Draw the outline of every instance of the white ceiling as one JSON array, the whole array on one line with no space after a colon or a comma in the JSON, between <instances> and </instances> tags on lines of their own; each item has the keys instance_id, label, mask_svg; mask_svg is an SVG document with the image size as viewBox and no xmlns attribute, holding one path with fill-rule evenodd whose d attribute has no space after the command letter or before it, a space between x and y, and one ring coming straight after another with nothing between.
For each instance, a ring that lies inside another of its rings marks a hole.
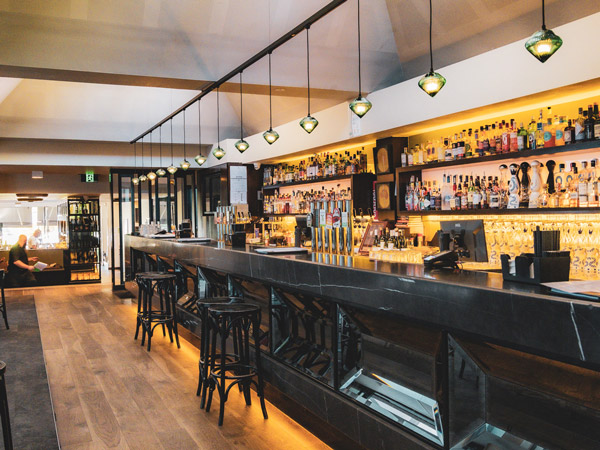
<instances>
[{"instance_id":1,"label":"white ceiling","mask_svg":"<svg viewBox=\"0 0 600 450\"><path fill-rule=\"evenodd\" d=\"M0 78L0 137L116 141L128 141L197 94L200 86L225 74L327 4L326 0L99 0L0 0L0 76L11 74L12 78ZM371 92L425 72L428 68L428 0L362 0L363 91ZM526 37L541 26L540 0L435 0L434 5L434 54L436 67L446 65ZM350 0L311 27L311 87L322 90L313 92L312 109L314 113L348 99L357 91L356 0ZM306 88L306 47L304 32L273 53L273 84L277 87L273 100L274 126L305 116L307 103L300 88ZM244 134L256 133L268 128L268 98L260 88L268 82L267 65L265 58L244 72L244 82L254 84L254 93L244 95ZM547 0L547 25L552 28L600 10L599 0ZM220 139L239 137L239 94L222 92L221 96ZM210 144L217 139L215 95L211 93L202 103L203 143ZM197 113L194 107L187 116L186 141L198 143ZM174 122L174 141L183 141L182 117ZM171 140L168 127L163 134L163 141Z\"/></svg>"}]
</instances>

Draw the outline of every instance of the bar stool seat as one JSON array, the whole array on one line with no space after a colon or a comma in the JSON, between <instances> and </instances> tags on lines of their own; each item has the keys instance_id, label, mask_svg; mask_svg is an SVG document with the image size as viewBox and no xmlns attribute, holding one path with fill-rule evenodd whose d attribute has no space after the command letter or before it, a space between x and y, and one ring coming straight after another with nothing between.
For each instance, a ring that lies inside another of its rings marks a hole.
<instances>
[{"instance_id":1,"label":"bar stool seat","mask_svg":"<svg viewBox=\"0 0 600 450\"><path fill-rule=\"evenodd\" d=\"M2 425L4 448L7 450L12 450L13 448L12 438L9 414L9 408L7 396L5 379L6 365L3 361L0 361L0 418Z\"/></svg>"},{"instance_id":2,"label":"bar stool seat","mask_svg":"<svg viewBox=\"0 0 600 450\"><path fill-rule=\"evenodd\" d=\"M242 387L247 406L251 406L250 385L255 384L264 418L268 419L264 398L264 388L261 365L259 332L261 315L261 311L259 306L247 303L238 304L211 305L208 309L208 322L212 332L210 340L211 347L209 356L210 360L210 384L206 412L210 411L214 389L218 389L220 400L219 426L223 425L225 403L231 388L237 384ZM237 357L233 362L228 362L226 356L226 342L230 335L240 340ZM252 330L255 352L255 361L253 365L250 361L250 328ZM217 357L217 342L219 338L221 350ZM217 367L217 359L220 363ZM230 382L228 387L226 382Z\"/></svg>"},{"instance_id":3,"label":"bar stool seat","mask_svg":"<svg viewBox=\"0 0 600 450\"><path fill-rule=\"evenodd\" d=\"M211 359L208 355L210 350L209 341L209 327L207 326L208 318L208 309L213 306L244 303L244 299L240 297L226 297L215 297L198 299L196 302L197 309L201 320L200 337L199 377L196 395L199 396L202 394L200 404L201 409L205 407L206 397L209 385L209 370L211 363ZM234 352L226 355L226 361L231 362L236 361L239 343L239 338L234 341ZM216 365L220 364L219 355L217 355Z\"/></svg>"},{"instance_id":4,"label":"bar stool seat","mask_svg":"<svg viewBox=\"0 0 600 450\"><path fill-rule=\"evenodd\" d=\"M136 280L139 289L138 298L138 307L136 329L134 340L138 338L140 327L142 330L142 338L141 345L144 346L146 335L148 339L147 350L151 351L151 341L155 327L161 325L163 329L163 335L166 336L165 327L168 331L171 342L173 342L173 333L178 347L180 348L178 333L176 313L177 292L176 283L176 275L171 273L157 272L144 272L136 274ZM158 293L159 301L159 308L155 309L152 304L154 295Z\"/></svg>"}]
</instances>

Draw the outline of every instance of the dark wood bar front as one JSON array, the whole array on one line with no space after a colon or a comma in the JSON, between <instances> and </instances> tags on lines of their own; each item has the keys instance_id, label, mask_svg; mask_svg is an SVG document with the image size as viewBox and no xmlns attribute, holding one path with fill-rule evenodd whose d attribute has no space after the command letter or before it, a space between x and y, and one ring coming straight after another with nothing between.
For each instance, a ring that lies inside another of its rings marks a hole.
<instances>
[{"instance_id":1,"label":"dark wood bar front","mask_svg":"<svg viewBox=\"0 0 600 450\"><path fill-rule=\"evenodd\" d=\"M250 249L236 250L217 244L185 244L170 240L125 236L126 279L147 268L148 255L158 256L169 265L175 261L198 273L197 284L218 285L228 294L241 296L263 308L262 343L266 351L266 377L271 387L297 405L297 415L306 410L356 443L372 448L461 448L477 436L486 433L547 448L599 448L600 394L600 304L554 296L547 288L503 281L501 274L463 271L425 271L422 265L381 262L362 257L348 257L317 253L289 256L263 256ZM179 302L179 321L194 334L200 322L193 307Z\"/></svg>"}]
</instances>

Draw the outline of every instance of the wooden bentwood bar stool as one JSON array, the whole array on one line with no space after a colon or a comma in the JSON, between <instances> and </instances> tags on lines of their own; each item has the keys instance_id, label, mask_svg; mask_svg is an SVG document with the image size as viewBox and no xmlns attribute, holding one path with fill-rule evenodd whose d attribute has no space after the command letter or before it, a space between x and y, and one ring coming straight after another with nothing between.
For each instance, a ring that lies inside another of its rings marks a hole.
<instances>
[{"instance_id":1,"label":"wooden bentwood bar stool","mask_svg":"<svg viewBox=\"0 0 600 450\"><path fill-rule=\"evenodd\" d=\"M5 378L6 364L0 360L0 417L2 425L4 446L4 450L12 450L13 448L12 438L9 415L9 408L6 389Z\"/></svg>"},{"instance_id":2,"label":"wooden bentwood bar stool","mask_svg":"<svg viewBox=\"0 0 600 450\"><path fill-rule=\"evenodd\" d=\"M201 395L200 407L205 408L206 396L209 385L209 370L213 358L209 355L210 349L210 337L209 335L210 329L208 325L208 310L210 307L228 304L239 304L244 302L244 299L239 297L214 297L208 298L198 299L196 303L197 309L201 320L200 331L200 347L199 370L199 377L196 395ZM233 354L226 354L226 358L227 362L233 362L238 360L238 350L240 343L240 339L239 332L233 342ZM220 364L220 359L217 353L215 364L217 368Z\"/></svg>"},{"instance_id":3,"label":"wooden bentwood bar stool","mask_svg":"<svg viewBox=\"0 0 600 450\"><path fill-rule=\"evenodd\" d=\"M210 361L209 390L206 411L210 410L214 389L218 389L220 400L219 426L223 425L225 403L232 387L237 384L241 386L247 406L251 406L250 385L254 383L256 387L264 418L268 419L264 398L264 384L262 375L259 334L261 314L259 306L246 303L240 304L228 304L209 306L208 311L208 323L211 332L210 343L210 353L208 357ZM230 334L235 341L239 339L239 344L235 361L227 362L226 344ZM250 328L252 328L255 352L255 364L250 364ZM220 352L217 357L217 342L220 338ZM217 359L220 359L220 363L217 367ZM230 381L229 387L225 384Z\"/></svg>"},{"instance_id":4,"label":"wooden bentwood bar stool","mask_svg":"<svg viewBox=\"0 0 600 450\"><path fill-rule=\"evenodd\" d=\"M148 339L147 350L151 351L151 341L155 327L161 325L163 329L163 335L166 336L165 325L172 343L174 334L178 349L180 347L178 332L176 314L177 291L176 286L176 274L156 272L137 273L136 280L139 289L138 294L138 306L136 330L134 339L138 338L140 327L142 328L142 336L141 345L144 346L146 335ZM159 296L159 308L154 310L152 305L155 294Z\"/></svg>"}]
</instances>

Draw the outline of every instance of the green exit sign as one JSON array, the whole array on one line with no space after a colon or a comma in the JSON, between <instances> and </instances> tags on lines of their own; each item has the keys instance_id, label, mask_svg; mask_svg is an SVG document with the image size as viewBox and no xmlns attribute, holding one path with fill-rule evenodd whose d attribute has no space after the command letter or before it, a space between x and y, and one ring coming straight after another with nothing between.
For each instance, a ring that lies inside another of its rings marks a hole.
<instances>
[{"instance_id":1,"label":"green exit sign","mask_svg":"<svg viewBox=\"0 0 600 450\"><path fill-rule=\"evenodd\" d=\"M98 175L95 174L93 170L87 170L85 174L81 174L81 181L87 183L91 183L98 182Z\"/></svg>"}]
</instances>

